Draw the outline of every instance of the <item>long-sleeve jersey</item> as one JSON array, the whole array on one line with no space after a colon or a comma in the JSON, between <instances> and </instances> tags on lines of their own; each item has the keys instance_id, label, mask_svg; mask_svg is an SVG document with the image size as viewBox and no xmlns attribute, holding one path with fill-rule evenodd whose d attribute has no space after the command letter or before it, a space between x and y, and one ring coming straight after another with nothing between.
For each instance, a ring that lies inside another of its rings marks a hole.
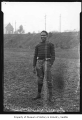
<instances>
[{"instance_id":1,"label":"long-sleeve jersey","mask_svg":"<svg viewBox=\"0 0 82 120\"><path fill-rule=\"evenodd\" d=\"M50 60L52 65L55 59L55 55L54 44L53 44L49 42L40 42L35 48L34 56L33 63L34 68L36 66L37 58L37 57L42 60L46 58L52 58Z\"/></svg>"}]
</instances>

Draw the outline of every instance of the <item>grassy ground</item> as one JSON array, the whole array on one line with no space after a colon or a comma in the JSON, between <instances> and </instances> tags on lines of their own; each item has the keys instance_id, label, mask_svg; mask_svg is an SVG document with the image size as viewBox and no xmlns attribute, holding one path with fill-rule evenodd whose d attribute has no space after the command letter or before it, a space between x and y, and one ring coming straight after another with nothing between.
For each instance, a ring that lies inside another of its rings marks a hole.
<instances>
[{"instance_id":1,"label":"grassy ground","mask_svg":"<svg viewBox=\"0 0 82 120\"><path fill-rule=\"evenodd\" d=\"M37 77L32 72L32 65L33 55L33 51L21 49L20 50L14 49L4 49L4 107L5 105L4 110L12 109L11 110L15 109L23 111L30 111L43 108L43 88L42 91L42 98L39 100L32 101L32 97L35 97L37 94ZM49 103L48 101L48 108L56 110L56 109L60 109L61 106L63 110L69 112L79 112L80 106L80 101L79 103L80 98L79 93L80 95L80 92L78 88L79 76L79 55L75 52L76 53L70 51L66 52L66 51L61 52L61 53L57 51L56 54L56 58L53 66L51 70L52 70L52 74L53 90L53 103Z\"/></svg>"}]
</instances>

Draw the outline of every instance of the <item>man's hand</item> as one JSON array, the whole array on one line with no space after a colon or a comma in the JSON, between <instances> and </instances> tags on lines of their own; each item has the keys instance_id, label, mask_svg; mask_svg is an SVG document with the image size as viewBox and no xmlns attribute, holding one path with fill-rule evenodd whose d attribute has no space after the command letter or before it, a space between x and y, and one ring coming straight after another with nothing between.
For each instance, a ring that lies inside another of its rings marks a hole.
<instances>
[{"instance_id":1,"label":"man's hand","mask_svg":"<svg viewBox=\"0 0 82 120\"><path fill-rule=\"evenodd\" d=\"M33 73L36 74L36 67L33 67Z\"/></svg>"}]
</instances>

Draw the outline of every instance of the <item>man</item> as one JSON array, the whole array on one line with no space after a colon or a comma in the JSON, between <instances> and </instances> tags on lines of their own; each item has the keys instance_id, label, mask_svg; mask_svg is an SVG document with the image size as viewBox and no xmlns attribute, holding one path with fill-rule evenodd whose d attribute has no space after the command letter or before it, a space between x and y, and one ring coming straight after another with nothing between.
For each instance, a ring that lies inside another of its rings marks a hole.
<instances>
[{"instance_id":1,"label":"man","mask_svg":"<svg viewBox=\"0 0 82 120\"><path fill-rule=\"evenodd\" d=\"M55 59L55 55L54 44L50 43L47 39L48 37L48 33L46 31L42 31L41 34L41 40L42 40L35 48L35 50L33 62L33 71L35 74L37 70L38 84L38 93L35 99L34 97L34 100L41 98L41 92L43 84L44 75L45 67L45 62L47 59L47 81L49 92L49 100L51 100L52 96L52 89L51 74L51 70L50 72L51 66L52 66Z\"/></svg>"}]
</instances>

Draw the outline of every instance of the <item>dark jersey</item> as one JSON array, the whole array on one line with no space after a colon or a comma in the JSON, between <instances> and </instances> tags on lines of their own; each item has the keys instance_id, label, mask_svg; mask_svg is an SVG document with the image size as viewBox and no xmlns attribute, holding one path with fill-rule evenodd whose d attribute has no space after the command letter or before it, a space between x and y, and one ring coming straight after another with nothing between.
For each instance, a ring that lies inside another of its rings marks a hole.
<instances>
[{"instance_id":1,"label":"dark jersey","mask_svg":"<svg viewBox=\"0 0 82 120\"><path fill-rule=\"evenodd\" d=\"M35 48L35 50L33 62L33 66L36 66L37 58L37 56L39 60L40 58L42 60L46 58L51 58L51 61L50 59L52 65L55 59L55 55L54 44L53 44L49 42L40 42Z\"/></svg>"}]
</instances>

